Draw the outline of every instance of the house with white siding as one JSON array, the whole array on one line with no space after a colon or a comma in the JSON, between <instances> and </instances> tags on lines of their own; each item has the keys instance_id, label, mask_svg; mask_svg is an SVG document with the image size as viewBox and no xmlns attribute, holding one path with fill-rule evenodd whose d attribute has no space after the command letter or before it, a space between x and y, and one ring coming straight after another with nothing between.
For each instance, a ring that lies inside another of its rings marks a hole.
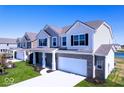
<instances>
[{"instance_id":1,"label":"house with white siding","mask_svg":"<svg viewBox=\"0 0 124 93\"><path fill-rule=\"evenodd\" d=\"M17 44L17 48L13 50L14 52L13 56L14 55L16 56L13 58L23 60L25 61L29 59L29 56L31 52L30 53L29 49L37 47L36 46L37 41L36 43L36 37L37 33L31 32L26 32L22 38L17 38L17 42L16 40Z\"/></svg>"},{"instance_id":2,"label":"house with white siding","mask_svg":"<svg viewBox=\"0 0 124 93\"><path fill-rule=\"evenodd\" d=\"M86 22L82 22L78 20L71 25L66 26L61 28L62 27L50 26L52 25L47 25L37 34L36 39L37 43L37 47L29 49L29 50L33 52L32 58L31 59L33 64L39 64L44 68L48 68L52 70L59 70L69 73L67 72L87 77L88 78L96 78L102 80L106 79L110 73L111 73L114 68L114 57L113 40L112 30L110 25L104 21L100 20Z\"/></svg>"},{"instance_id":3,"label":"house with white siding","mask_svg":"<svg viewBox=\"0 0 124 93\"><path fill-rule=\"evenodd\" d=\"M11 52L10 49L17 48L17 46L16 39L8 38L0 38L0 53L10 53Z\"/></svg>"}]
</instances>

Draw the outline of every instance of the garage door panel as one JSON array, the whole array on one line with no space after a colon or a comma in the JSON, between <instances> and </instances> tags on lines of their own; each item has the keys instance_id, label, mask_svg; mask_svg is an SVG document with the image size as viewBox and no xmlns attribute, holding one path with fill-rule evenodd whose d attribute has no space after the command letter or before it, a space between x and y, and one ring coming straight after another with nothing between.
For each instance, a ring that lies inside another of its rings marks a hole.
<instances>
[{"instance_id":1,"label":"garage door panel","mask_svg":"<svg viewBox=\"0 0 124 93\"><path fill-rule=\"evenodd\" d=\"M19 59L23 60L24 58L24 52L20 51L16 53L16 58Z\"/></svg>"},{"instance_id":2,"label":"garage door panel","mask_svg":"<svg viewBox=\"0 0 124 93\"><path fill-rule=\"evenodd\" d=\"M86 76L87 74L87 61L82 59L71 58L63 57L59 57L58 65L58 69L73 73Z\"/></svg>"}]
</instances>

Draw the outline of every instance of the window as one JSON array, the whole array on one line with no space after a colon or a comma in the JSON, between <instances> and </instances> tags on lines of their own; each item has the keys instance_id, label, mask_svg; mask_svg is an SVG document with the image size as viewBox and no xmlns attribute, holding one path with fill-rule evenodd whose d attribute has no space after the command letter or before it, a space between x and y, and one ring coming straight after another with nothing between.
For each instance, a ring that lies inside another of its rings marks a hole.
<instances>
[{"instance_id":1,"label":"window","mask_svg":"<svg viewBox=\"0 0 124 93\"><path fill-rule=\"evenodd\" d=\"M20 43L18 43L18 47L20 47Z\"/></svg>"},{"instance_id":2,"label":"window","mask_svg":"<svg viewBox=\"0 0 124 93\"><path fill-rule=\"evenodd\" d=\"M73 38L74 42L73 42L76 47L79 43L78 42L78 35L74 35Z\"/></svg>"},{"instance_id":3,"label":"window","mask_svg":"<svg viewBox=\"0 0 124 93\"><path fill-rule=\"evenodd\" d=\"M66 37L62 37L62 46L66 46Z\"/></svg>"},{"instance_id":4,"label":"window","mask_svg":"<svg viewBox=\"0 0 124 93\"><path fill-rule=\"evenodd\" d=\"M43 39L39 39L39 46L47 46L47 38Z\"/></svg>"},{"instance_id":5,"label":"window","mask_svg":"<svg viewBox=\"0 0 124 93\"><path fill-rule=\"evenodd\" d=\"M8 46L9 46L8 42L7 45Z\"/></svg>"},{"instance_id":6,"label":"window","mask_svg":"<svg viewBox=\"0 0 124 93\"><path fill-rule=\"evenodd\" d=\"M88 45L88 34L82 34L80 35L72 35L71 38L71 46L77 46Z\"/></svg>"},{"instance_id":7,"label":"window","mask_svg":"<svg viewBox=\"0 0 124 93\"><path fill-rule=\"evenodd\" d=\"M47 39L44 39L43 42L43 46L47 46Z\"/></svg>"},{"instance_id":8,"label":"window","mask_svg":"<svg viewBox=\"0 0 124 93\"><path fill-rule=\"evenodd\" d=\"M31 42L27 42L27 48L31 48Z\"/></svg>"},{"instance_id":9,"label":"window","mask_svg":"<svg viewBox=\"0 0 124 93\"><path fill-rule=\"evenodd\" d=\"M52 46L57 46L57 39L58 38L54 37L52 39Z\"/></svg>"},{"instance_id":10,"label":"window","mask_svg":"<svg viewBox=\"0 0 124 93\"><path fill-rule=\"evenodd\" d=\"M103 61L101 60L97 60L96 63L96 67L98 70L102 70L103 68Z\"/></svg>"},{"instance_id":11,"label":"window","mask_svg":"<svg viewBox=\"0 0 124 93\"><path fill-rule=\"evenodd\" d=\"M23 43L23 47L25 47L25 43Z\"/></svg>"},{"instance_id":12,"label":"window","mask_svg":"<svg viewBox=\"0 0 124 93\"><path fill-rule=\"evenodd\" d=\"M80 44L78 45L85 45L85 35L81 35L80 34L79 39Z\"/></svg>"}]
</instances>

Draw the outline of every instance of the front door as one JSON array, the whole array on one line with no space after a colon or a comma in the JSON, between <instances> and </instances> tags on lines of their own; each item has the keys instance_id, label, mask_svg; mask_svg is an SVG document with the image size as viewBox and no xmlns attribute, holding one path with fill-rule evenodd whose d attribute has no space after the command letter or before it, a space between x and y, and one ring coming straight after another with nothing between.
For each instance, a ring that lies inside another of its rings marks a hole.
<instances>
[{"instance_id":1,"label":"front door","mask_svg":"<svg viewBox=\"0 0 124 93\"><path fill-rule=\"evenodd\" d=\"M46 67L52 69L52 53L46 53L45 56L46 56L45 59L46 63Z\"/></svg>"},{"instance_id":2,"label":"front door","mask_svg":"<svg viewBox=\"0 0 124 93\"><path fill-rule=\"evenodd\" d=\"M42 53L38 52L36 52L36 63L37 65L41 65L42 67Z\"/></svg>"}]
</instances>

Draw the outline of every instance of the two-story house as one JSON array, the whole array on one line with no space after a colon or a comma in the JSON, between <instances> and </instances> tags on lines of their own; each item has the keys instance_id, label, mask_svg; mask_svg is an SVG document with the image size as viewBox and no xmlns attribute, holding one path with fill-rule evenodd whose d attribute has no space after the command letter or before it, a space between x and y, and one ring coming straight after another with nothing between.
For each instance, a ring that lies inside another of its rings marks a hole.
<instances>
[{"instance_id":1,"label":"two-story house","mask_svg":"<svg viewBox=\"0 0 124 93\"><path fill-rule=\"evenodd\" d=\"M11 52L10 49L14 48L18 48L17 47L16 39L8 38L0 38L0 53L10 53Z\"/></svg>"},{"instance_id":2,"label":"two-story house","mask_svg":"<svg viewBox=\"0 0 124 93\"><path fill-rule=\"evenodd\" d=\"M32 48L35 48L36 46L37 40L36 42L36 37L37 33L31 32L26 32L22 38L18 38L16 42L17 42L17 49L13 50L14 52L14 56L15 54L14 58L24 60L28 60L28 57L31 52L29 51L28 50Z\"/></svg>"},{"instance_id":3,"label":"two-story house","mask_svg":"<svg viewBox=\"0 0 124 93\"><path fill-rule=\"evenodd\" d=\"M33 52L33 64L42 64L40 65L44 68L48 68L54 70L59 70L76 74L87 77L88 78L95 78L103 80L106 79L111 72L114 68L114 51L112 46L113 42L113 39L111 27L104 21L98 20L97 21L85 22L77 21L71 25L61 28L53 26L47 25L38 33L36 37L37 39L37 48L34 48L30 50Z\"/></svg>"}]
</instances>

